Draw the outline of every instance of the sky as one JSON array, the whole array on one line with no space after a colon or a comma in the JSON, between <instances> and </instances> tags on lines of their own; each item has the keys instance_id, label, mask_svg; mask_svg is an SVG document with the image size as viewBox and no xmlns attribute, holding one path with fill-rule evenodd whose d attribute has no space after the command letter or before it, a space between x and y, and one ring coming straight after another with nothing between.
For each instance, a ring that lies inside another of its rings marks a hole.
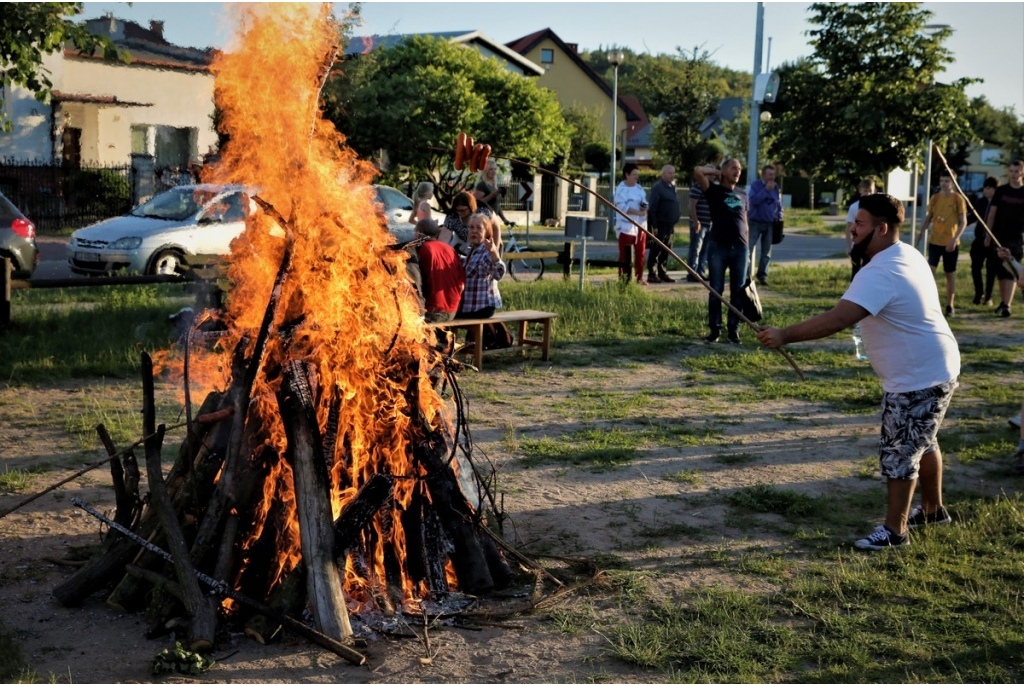
<instances>
[{"instance_id":1,"label":"sky","mask_svg":"<svg viewBox=\"0 0 1024 685\"><path fill-rule=\"evenodd\" d=\"M503 44L548 27L567 43L577 43L582 51L616 46L653 54L675 53L678 46L689 51L698 46L711 53L718 64L737 70L753 72L756 2L586 2L363 2L362 11L363 25L355 35L478 30ZM967 77L985 80L966 89L970 97L984 95L996 108L1013 107L1018 115L1024 115L1024 2L925 2L921 7L934 13L929 22L950 25L955 31L945 45L954 53L955 61L938 80L942 81ZM185 3L151 2L118 3L86 2L84 18L98 17L108 13L146 25L152 19L165 21L164 38L182 46L230 48L234 28L227 3ZM812 54L807 35L808 2L764 2L764 68ZM338 11L344 11L348 3L338 3Z\"/></svg>"}]
</instances>

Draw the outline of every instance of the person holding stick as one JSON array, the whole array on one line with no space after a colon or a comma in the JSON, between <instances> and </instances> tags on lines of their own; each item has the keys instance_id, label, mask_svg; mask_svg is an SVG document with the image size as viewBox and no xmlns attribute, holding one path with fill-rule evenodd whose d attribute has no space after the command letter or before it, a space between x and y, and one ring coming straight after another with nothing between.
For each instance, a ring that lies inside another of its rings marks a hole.
<instances>
[{"instance_id":1,"label":"person holding stick","mask_svg":"<svg viewBox=\"0 0 1024 685\"><path fill-rule=\"evenodd\" d=\"M710 166L697 166L694 170L695 180L706 197L712 218L712 228L709 234L708 270L710 287L720 296L724 290L725 270L730 271L730 303L736 310L741 310L743 305L743 291L748 273L749 255L748 249L747 196L737 186L742 170L740 160L733 158L725 162L720 170ZM709 295L709 334L704 340L708 343L717 342L721 334L722 324L722 304L718 298ZM740 345L739 328L740 320L731 309L728 316L728 339L730 343ZM712 184L710 180L718 178L719 184Z\"/></svg>"},{"instance_id":2,"label":"person holding stick","mask_svg":"<svg viewBox=\"0 0 1024 685\"><path fill-rule=\"evenodd\" d=\"M888 503L884 523L864 538L855 541L856 548L875 551L909 544L908 529L928 524L946 524L952 521L942 503L942 457L936 437L960 375L960 358L957 342L942 312L933 273L926 259L909 245L898 240L904 216L903 203L884 193L862 197L852 230L854 244L851 257L869 257L837 305L829 311L785 328L763 327L757 335L764 347L776 349L788 343L824 338L859 323L871 365L882 380L883 391L880 454L881 474L887 479ZM917 480L921 480L921 505L910 511Z\"/></svg>"}]
</instances>

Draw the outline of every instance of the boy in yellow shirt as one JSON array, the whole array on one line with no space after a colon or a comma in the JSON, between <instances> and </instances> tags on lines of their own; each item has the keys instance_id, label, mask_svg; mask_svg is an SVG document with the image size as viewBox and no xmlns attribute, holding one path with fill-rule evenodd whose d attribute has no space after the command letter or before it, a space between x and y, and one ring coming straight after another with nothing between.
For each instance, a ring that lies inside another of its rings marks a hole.
<instances>
[{"instance_id":1,"label":"boy in yellow shirt","mask_svg":"<svg viewBox=\"0 0 1024 685\"><path fill-rule=\"evenodd\" d=\"M953 193L953 181L949 172L945 171L940 174L940 191L930 199L922 228L922 233L931 228L928 249L928 262L933 269L937 267L941 258L946 280L946 295L947 303L945 309L946 316L954 315L955 279L959 250L960 239L966 228L966 201L959 195Z\"/></svg>"}]
</instances>

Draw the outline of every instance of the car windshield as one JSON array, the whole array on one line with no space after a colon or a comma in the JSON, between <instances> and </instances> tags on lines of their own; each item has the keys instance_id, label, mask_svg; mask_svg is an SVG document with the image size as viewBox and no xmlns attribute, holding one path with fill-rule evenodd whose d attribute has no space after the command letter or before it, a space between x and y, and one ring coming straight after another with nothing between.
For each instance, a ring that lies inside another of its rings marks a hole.
<instances>
[{"instance_id":1,"label":"car windshield","mask_svg":"<svg viewBox=\"0 0 1024 685\"><path fill-rule=\"evenodd\" d=\"M131 211L132 216L178 221L191 217L201 210L204 204L217 194L203 189L183 187L184 188L175 188L160 194Z\"/></svg>"}]
</instances>

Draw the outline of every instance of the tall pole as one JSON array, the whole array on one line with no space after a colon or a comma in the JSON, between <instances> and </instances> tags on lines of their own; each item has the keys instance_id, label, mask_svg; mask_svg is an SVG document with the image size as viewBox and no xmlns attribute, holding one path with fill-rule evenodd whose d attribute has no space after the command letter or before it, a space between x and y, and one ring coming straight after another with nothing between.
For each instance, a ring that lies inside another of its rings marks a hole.
<instances>
[{"instance_id":1,"label":"tall pole","mask_svg":"<svg viewBox=\"0 0 1024 685\"><path fill-rule=\"evenodd\" d=\"M755 96L752 91L750 118L749 139L747 166L747 188L749 189L757 175L758 163L758 145L760 114L760 108ZM761 71L761 65L763 38L763 27L764 13L763 2L758 2L757 7L753 75L755 82Z\"/></svg>"},{"instance_id":2,"label":"tall pole","mask_svg":"<svg viewBox=\"0 0 1024 685\"><path fill-rule=\"evenodd\" d=\"M924 181L923 210L926 214L930 198L932 167L932 152L933 140L929 138L926 145L925 158L925 174ZM928 230L924 230L921 237L922 243L921 250L922 254L927 255Z\"/></svg>"},{"instance_id":3,"label":"tall pole","mask_svg":"<svg viewBox=\"0 0 1024 685\"><path fill-rule=\"evenodd\" d=\"M614 197L615 188L614 183L616 172L617 133L617 116L618 104L617 91L618 69L624 60L624 53L620 50L614 50L608 54L608 58L613 67L612 119L612 124L611 139L612 143L611 154L611 165L609 181L609 199Z\"/></svg>"}]
</instances>

